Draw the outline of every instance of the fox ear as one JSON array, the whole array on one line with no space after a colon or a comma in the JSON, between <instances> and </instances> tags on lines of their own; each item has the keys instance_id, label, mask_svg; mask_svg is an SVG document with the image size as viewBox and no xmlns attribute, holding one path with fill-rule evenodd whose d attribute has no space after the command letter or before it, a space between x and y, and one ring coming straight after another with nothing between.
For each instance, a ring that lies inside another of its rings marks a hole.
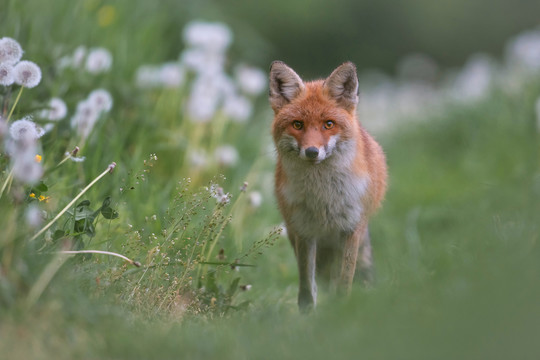
<instances>
[{"instance_id":1,"label":"fox ear","mask_svg":"<svg viewBox=\"0 0 540 360\"><path fill-rule=\"evenodd\" d=\"M324 87L331 97L335 99L343 108L349 111L354 111L355 108L358 102L358 80L355 65L351 62L346 62L334 70L324 83Z\"/></svg>"},{"instance_id":2,"label":"fox ear","mask_svg":"<svg viewBox=\"0 0 540 360\"><path fill-rule=\"evenodd\" d=\"M304 89L304 84L300 77L289 67L281 61L275 61L271 64L270 73L270 91L269 93L270 103L273 109L276 113L285 105L290 102L300 94Z\"/></svg>"}]
</instances>

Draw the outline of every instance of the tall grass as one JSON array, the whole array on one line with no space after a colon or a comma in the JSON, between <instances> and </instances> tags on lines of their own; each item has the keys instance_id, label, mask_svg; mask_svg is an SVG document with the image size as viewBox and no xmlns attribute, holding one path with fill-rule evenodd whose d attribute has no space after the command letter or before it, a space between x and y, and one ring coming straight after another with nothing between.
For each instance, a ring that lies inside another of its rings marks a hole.
<instances>
[{"instance_id":1,"label":"tall grass","mask_svg":"<svg viewBox=\"0 0 540 360\"><path fill-rule=\"evenodd\" d=\"M23 91L17 102L18 85L1 88L3 118L13 109L13 121L31 115L39 127L51 122L42 115L52 97L64 98L69 113L36 142L44 175L30 183L11 177L13 155L1 148L0 183L7 184L0 200L0 353L10 358L179 358L386 358L533 358L539 352L533 335L538 332L538 221L540 185L535 103L540 93L540 83L533 77L513 92L504 87L493 88L483 99L468 103L447 102L440 111L395 123L379 137L388 157L391 185L383 208L371 226L377 281L374 289L355 288L350 298L342 299L323 294L316 314L301 317L296 310L296 264L287 240L280 235L280 220L272 194L273 153L268 135L271 118L265 100L255 95L245 96L254 107L249 121L237 122L219 105L210 118L200 121L188 108L197 82L203 74L176 57L194 44L179 45L180 28L173 36L157 15L139 25L145 11L156 10L151 3L140 4L129 17L131 2L117 2L109 9L99 2L59 2L59 8L80 19L80 31L66 33L67 19L39 18L32 24L18 2L10 1L3 16L6 35L20 40L26 54L44 70L41 85ZM110 112L102 112L87 137L72 126L78 104L98 88L107 89L114 101ZM71 56L80 44L90 48L104 47L110 50L114 61L110 69L96 75L76 66L58 67L61 58ZM160 83L140 87L136 77L141 65L158 72L165 64L182 68L184 79L173 87ZM233 55L219 73L233 77L236 62ZM163 37L173 46L156 49L155 39ZM113 174L105 172L112 161L117 162ZM41 1L30 3L48 14ZM52 35L39 44L42 32ZM77 255L65 251L97 251ZM7 143L10 135L3 133L2 142Z\"/></svg>"}]
</instances>

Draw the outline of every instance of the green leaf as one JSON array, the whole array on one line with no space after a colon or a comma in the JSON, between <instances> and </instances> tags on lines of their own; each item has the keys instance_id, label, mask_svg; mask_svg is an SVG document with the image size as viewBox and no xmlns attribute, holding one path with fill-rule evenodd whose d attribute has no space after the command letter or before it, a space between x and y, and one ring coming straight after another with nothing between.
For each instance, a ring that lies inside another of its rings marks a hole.
<instances>
[{"instance_id":1,"label":"green leaf","mask_svg":"<svg viewBox=\"0 0 540 360\"><path fill-rule=\"evenodd\" d=\"M234 279L230 285L228 290L227 295L231 297L235 294L238 289L238 284L240 280L240 277L238 277Z\"/></svg>"},{"instance_id":2,"label":"green leaf","mask_svg":"<svg viewBox=\"0 0 540 360\"><path fill-rule=\"evenodd\" d=\"M86 219L91 222L93 222L95 218L94 211L93 211L87 207L77 207L75 213L75 221Z\"/></svg>"},{"instance_id":3,"label":"green leaf","mask_svg":"<svg viewBox=\"0 0 540 360\"><path fill-rule=\"evenodd\" d=\"M91 202L88 200L85 200L81 201L78 205L77 203L76 208L81 207L86 207L90 206Z\"/></svg>"},{"instance_id":4,"label":"green leaf","mask_svg":"<svg viewBox=\"0 0 540 360\"><path fill-rule=\"evenodd\" d=\"M42 182L41 182L35 187L34 188L34 189L40 192L46 192L48 191L48 187Z\"/></svg>"},{"instance_id":5,"label":"green leaf","mask_svg":"<svg viewBox=\"0 0 540 360\"><path fill-rule=\"evenodd\" d=\"M57 230L53 233L52 238L55 241L65 236L65 231L63 230Z\"/></svg>"},{"instance_id":6,"label":"green leaf","mask_svg":"<svg viewBox=\"0 0 540 360\"><path fill-rule=\"evenodd\" d=\"M105 198L102 204L102 209L105 208L110 207L111 199L111 197L109 196Z\"/></svg>"},{"instance_id":7,"label":"green leaf","mask_svg":"<svg viewBox=\"0 0 540 360\"><path fill-rule=\"evenodd\" d=\"M105 207L101 209L101 214L102 214L104 218L112 220L118 218L119 216L118 212L113 209L109 207Z\"/></svg>"}]
</instances>

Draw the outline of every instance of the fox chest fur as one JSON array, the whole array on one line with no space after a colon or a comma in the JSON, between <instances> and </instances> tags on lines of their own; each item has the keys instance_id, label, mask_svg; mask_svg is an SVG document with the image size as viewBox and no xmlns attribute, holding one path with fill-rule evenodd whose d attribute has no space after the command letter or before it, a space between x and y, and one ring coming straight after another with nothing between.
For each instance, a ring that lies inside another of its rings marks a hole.
<instances>
[{"instance_id":1,"label":"fox chest fur","mask_svg":"<svg viewBox=\"0 0 540 360\"><path fill-rule=\"evenodd\" d=\"M367 175L358 175L351 170L352 156L354 152L354 144L350 142L339 144L340 150L335 152L327 159L318 164L314 165L301 160L285 157L280 159L278 174L284 178L276 190L281 209L288 219L288 227L303 237L316 238L327 238L333 234L354 232L365 210L366 195L370 181Z\"/></svg>"}]
</instances>

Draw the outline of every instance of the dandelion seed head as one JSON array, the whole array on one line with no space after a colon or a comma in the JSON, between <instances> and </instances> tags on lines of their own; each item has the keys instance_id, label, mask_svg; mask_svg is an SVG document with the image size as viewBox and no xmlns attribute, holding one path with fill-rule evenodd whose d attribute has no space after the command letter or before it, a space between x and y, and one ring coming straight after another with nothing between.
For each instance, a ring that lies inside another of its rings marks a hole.
<instances>
[{"instance_id":1,"label":"dandelion seed head","mask_svg":"<svg viewBox=\"0 0 540 360\"><path fill-rule=\"evenodd\" d=\"M260 192L256 191L253 191L249 193L249 203L253 208L257 208L261 206L262 202L262 195Z\"/></svg>"},{"instance_id":2,"label":"dandelion seed head","mask_svg":"<svg viewBox=\"0 0 540 360\"><path fill-rule=\"evenodd\" d=\"M41 113L41 117L51 121L58 121L64 118L67 114L67 107L65 103L62 99L56 97L49 100L48 109L46 109Z\"/></svg>"},{"instance_id":3,"label":"dandelion seed head","mask_svg":"<svg viewBox=\"0 0 540 360\"><path fill-rule=\"evenodd\" d=\"M13 65L20 61L23 55L23 51L20 45L17 41L13 39L8 37L3 37L5 38L0 39L0 63L6 64Z\"/></svg>"},{"instance_id":4,"label":"dandelion seed head","mask_svg":"<svg viewBox=\"0 0 540 360\"><path fill-rule=\"evenodd\" d=\"M216 22L216 23L198 21L194 21L187 24L184 29L183 34L184 41L190 46L203 48L208 51L217 52L223 52L229 45L232 41L232 32L225 24Z\"/></svg>"},{"instance_id":5,"label":"dandelion seed head","mask_svg":"<svg viewBox=\"0 0 540 360\"><path fill-rule=\"evenodd\" d=\"M12 139L16 141L29 139L34 140L38 139L45 133L43 129L35 124L28 116L24 118L16 121L14 121L10 127L10 134Z\"/></svg>"},{"instance_id":6,"label":"dandelion seed head","mask_svg":"<svg viewBox=\"0 0 540 360\"><path fill-rule=\"evenodd\" d=\"M190 152L189 157L190 164L194 167L198 168L202 168L206 166L208 162L208 158L206 154L203 150L195 150Z\"/></svg>"},{"instance_id":7,"label":"dandelion seed head","mask_svg":"<svg viewBox=\"0 0 540 360\"><path fill-rule=\"evenodd\" d=\"M16 64L14 68L14 79L16 84L23 86L27 88L32 88L36 86L40 83L42 75L41 70L38 65L30 61L23 60Z\"/></svg>"},{"instance_id":8,"label":"dandelion seed head","mask_svg":"<svg viewBox=\"0 0 540 360\"><path fill-rule=\"evenodd\" d=\"M160 86L160 77L161 79L160 69L155 66L149 65L141 65L137 70L135 77L135 81L137 86L141 88L151 88L155 87Z\"/></svg>"},{"instance_id":9,"label":"dandelion seed head","mask_svg":"<svg viewBox=\"0 0 540 360\"><path fill-rule=\"evenodd\" d=\"M93 74L96 74L108 71L111 68L113 59L111 53L107 49L103 48L95 48L90 50L86 59L85 67L87 71Z\"/></svg>"},{"instance_id":10,"label":"dandelion seed head","mask_svg":"<svg viewBox=\"0 0 540 360\"><path fill-rule=\"evenodd\" d=\"M224 102L223 109L224 114L229 117L233 121L242 123L247 121L251 115L252 111L252 105L250 101L246 98L237 94L236 96L230 96L226 97Z\"/></svg>"},{"instance_id":11,"label":"dandelion seed head","mask_svg":"<svg viewBox=\"0 0 540 360\"><path fill-rule=\"evenodd\" d=\"M260 94L266 89L267 81L266 73L261 70L260 69L244 65L242 65L237 67L235 75L235 78L240 90L249 95L255 96Z\"/></svg>"},{"instance_id":12,"label":"dandelion seed head","mask_svg":"<svg viewBox=\"0 0 540 360\"><path fill-rule=\"evenodd\" d=\"M184 69L177 63L165 63L160 67L159 72L159 78L160 82L163 86L172 88L176 88L181 86L184 80L185 75L184 74Z\"/></svg>"},{"instance_id":13,"label":"dandelion seed head","mask_svg":"<svg viewBox=\"0 0 540 360\"><path fill-rule=\"evenodd\" d=\"M78 135L85 139L89 135L95 124L98 119L99 113L96 108L94 104L89 102L90 101L86 100L78 103L77 108L75 115L71 119L71 127L75 129Z\"/></svg>"},{"instance_id":14,"label":"dandelion seed head","mask_svg":"<svg viewBox=\"0 0 540 360\"><path fill-rule=\"evenodd\" d=\"M219 165L227 167L234 166L238 162L239 158L238 151L234 146L230 145L224 145L216 148L214 154L216 160Z\"/></svg>"},{"instance_id":15,"label":"dandelion seed head","mask_svg":"<svg viewBox=\"0 0 540 360\"><path fill-rule=\"evenodd\" d=\"M27 225L34 229L39 227L42 223L44 218L42 212L37 205L31 205L26 209L25 214L25 218Z\"/></svg>"},{"instance_id":16,"label":"dandelion seed head","mask_svg":"<svg viewBox=\"0 0 540 360\"><path fill-rule=\"evenodd\" d=\"M41 163L36 161L35 155L38 151L38 148L36 139L28 136L24 136L18 140L13 139L8 144L8 152L10 153L12 161L12 169L14 178L26 184L35 184L40 180L43 174L43 168Z\"/></svg>"},{"instance_id":17,"label":"dandelion seed head","mask_svg":"<svg viewBox=\"0 0 540 360\"><path fill-rule=\"evenodd\" d=\"M103 89L98 89L93 91L89 94L88 101L94 105L95 109L99 112L109 112L112 108L113 104L113 100L111 94L107 90Z\"/></svg>"},{"instance_id":18,"label":"dandelion seed head","mask_svg":"<svg viewBox=\"0 0 540 360\"><path fill-rule=\"evenodd\" d=\"M81 67L83 63L88 51L86 47L84 46L78 46L74 51L73 55L71 58L71 66L77 68Z\"/></svg>"},{"instance_id":19,"label":"dandelion seed head","mask_svg":"<svg viewBox=\"0 0 540 360\"><path fill-rule=\"evenodd\" d=\"M7 63L0 63L0 85L7 86L9 86L13 84L15 79L14 78L14 69L12 65Z\"/></svg>"}]
</instances>

